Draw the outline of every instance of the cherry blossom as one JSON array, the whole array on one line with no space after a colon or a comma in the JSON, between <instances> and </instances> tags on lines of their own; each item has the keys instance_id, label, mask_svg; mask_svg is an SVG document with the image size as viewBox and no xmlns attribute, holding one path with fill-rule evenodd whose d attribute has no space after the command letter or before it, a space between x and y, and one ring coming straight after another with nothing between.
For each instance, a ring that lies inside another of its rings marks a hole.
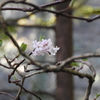
<instances>
[{"instance_id":1,"label":"cherry blossom","mask_svg":"<svg viewBox=\"0 0 100 100\"><path fill-rule=\"evenodd\" d=\"M32 53L34 54L32 55L45 55L43 54L47 53L51 55L56 55L57 52L60 48L56 46L57 47L53 47L52 44L51 39L43 39L40 41L36 41L38 40L33 41L33 47L34 49Z\"/></svg>"}]
</instances>

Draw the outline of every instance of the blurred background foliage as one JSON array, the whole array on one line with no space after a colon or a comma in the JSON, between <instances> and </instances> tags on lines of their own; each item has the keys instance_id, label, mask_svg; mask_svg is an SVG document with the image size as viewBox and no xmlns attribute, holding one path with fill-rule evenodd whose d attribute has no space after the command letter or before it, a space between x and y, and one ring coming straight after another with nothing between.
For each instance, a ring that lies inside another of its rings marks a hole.
<instances>
[{"instance_id":1,"label":"blurred background foliage","mask_svg":"<svg viewBox=\"0 0 100 100\"><path fill-rule=\"evenodd\" d=\"M1 28L0 30L0 39L4 40L8 40L9 38L5 35L3 30ZM17 32L16 27L14 26L7 26L8 31L13 34Z\"/></svg>"},{"instance_id":2,"label":"blurred background foliage","mask_svg":"<svg viewBox=\"0 0 100 100\"><path fill-rule=\"evenodd\" d=\"M8 50L7 48L11 46L12 45L8 43L10 43L10 39L8 38L9 37L5 35L3 30L0 28L0 40L2 40L2 44L0 48L0 54L1 56L5 54L5 51ZM7 26L8 31L15 37L17 33L15 32L17 32L17 28L14 26ZM6 50L4 49L6 48Z\"/></svg>"},{"instance_id":3,"label":"blurred background foliage","mask_svg":"<svg viewBox=\"0 0 100 100\"><path fill-rule=\"evenodd\" d=\"M33 13L30 17L29 15L29 18L25 18L19 19L17 23L19 24L17 25L27 25L25 24L30 25L34 25L47 26L53 26L56 20L56 18L53 14L51 15L46 19L40 17L34 14Z\"/></svg>"},{"instance_id":4,"label":"blurred background foliage","mask_svg":"<svg viewBox=\"0 0 100 100\"><path fill-rule=\"evenodd\" d=\"M72 8L73 10L73 14L74 16L85 17L90 17L91 16L100 14L100 7L92 7L94 6L87 5L87 2L90 0L74 0L74 3Z\"/></svg>"}]
</instances>

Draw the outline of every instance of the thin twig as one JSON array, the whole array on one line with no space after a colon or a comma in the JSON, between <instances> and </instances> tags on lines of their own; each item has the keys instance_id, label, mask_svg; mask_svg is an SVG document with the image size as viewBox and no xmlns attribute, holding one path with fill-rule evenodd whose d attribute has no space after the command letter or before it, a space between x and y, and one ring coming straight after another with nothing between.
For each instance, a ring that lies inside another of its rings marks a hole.
<instances>
[{"instance_id":1,"label":"thin twig","mask_svg":"<svg viewBox=\"0 0 100 100\"><path fill-rule=\"evenodd\" d=\"M16 96L16 100L18 100L18 97L19 99L22 91L22 87L20 87L18 92ZM25 79L25 77L22 77L22 80L21 85L23 86Z\"/></svg>"},{"instance_id":2,"label":"thin twig","mask_svg":"<svg viewBox=\"0 0 100 100\"><path fill-rule=\"evenodd\" d=\"M0 66L3 66L4 68L11 69L11 68L5 65L0 63Z\"/></svg>"},{"instance_id":3,"label":"thin twig","mask_svg":"<svg viewBox=\"0 0 100 100\"><path fill-rule=\"evenodd\" d=\"M87 62L85 61L80 60L76 60L74 61L79 62L83 64L87 65L92 72L94 78L96 76L96 72L93 66Z\"/></svg>"},{"instance_id":4,"label":"thin twig","mask_svg":"<svg viewBox=\"0 0 100 100\"><path fill-rule=\"evenodd\" d=\"M25 78L28 78L34 75L44 73L45 71L46 70L41 70L36 72L35 72L25 76Z\"/></svg>"},{"instance_id":5,"label":"thin twig","mask_svg":"<svg viewBox=\"0 0 100 100\"><path fill-rule=\"evenodd\" d=\"M42 100L38 95L33 92L29 91L22 86L22 85L17 82L15 82L15 84L21 87L24 91L33 95L39 99L40 100Z\"/></svg>"},{"instance_id":6,"label":"thin twig","mask_svg":"<svg viewBox=\"0 0 100 100\"><path fill-rule=\"evenodd\" d=\"M5 92L0 92L0 94L7 95L11 97L12 99L16 100L16 98L10 94Z\"/></svg>"}]
</instances>

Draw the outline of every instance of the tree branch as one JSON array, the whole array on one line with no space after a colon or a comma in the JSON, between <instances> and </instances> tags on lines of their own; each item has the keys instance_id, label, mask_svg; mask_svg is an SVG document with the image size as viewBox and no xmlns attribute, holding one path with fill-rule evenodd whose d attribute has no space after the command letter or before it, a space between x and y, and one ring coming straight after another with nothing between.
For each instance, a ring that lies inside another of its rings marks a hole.
<instances>
[{"instance_id":1,"label":"tree branch","mask_svg":"<svg viewBox=\"0 0 100 100\"><path fill-rule=\"evenodd\" d=\"M10 94L5 92L0 92L0 94L7 95L11 97L12 99L16 100L16 98Z\"/></svg>"}]
</instances>

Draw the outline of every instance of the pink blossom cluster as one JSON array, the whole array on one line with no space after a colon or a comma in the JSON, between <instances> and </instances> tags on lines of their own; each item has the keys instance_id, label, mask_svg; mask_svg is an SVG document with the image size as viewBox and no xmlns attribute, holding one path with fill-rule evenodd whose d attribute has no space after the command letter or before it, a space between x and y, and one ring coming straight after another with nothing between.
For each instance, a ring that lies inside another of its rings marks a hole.
<instances>
[{"instance_id":1,"label":"pink blossom cluster","mask_svg":"<svg viewBox=\"0 0 100 100\"><path fill-rule=\"evenodd\" d=\"M56 46L57 47L53 47L52 44L51 39L43 39L40 41L36 41L38 40L33 41L33 47L34 49L32 53L34 54L32 55L44 55L44 53L47 53L51 55L56 55L57 52L60 48Z\"/></svg>"}]
</instances>

